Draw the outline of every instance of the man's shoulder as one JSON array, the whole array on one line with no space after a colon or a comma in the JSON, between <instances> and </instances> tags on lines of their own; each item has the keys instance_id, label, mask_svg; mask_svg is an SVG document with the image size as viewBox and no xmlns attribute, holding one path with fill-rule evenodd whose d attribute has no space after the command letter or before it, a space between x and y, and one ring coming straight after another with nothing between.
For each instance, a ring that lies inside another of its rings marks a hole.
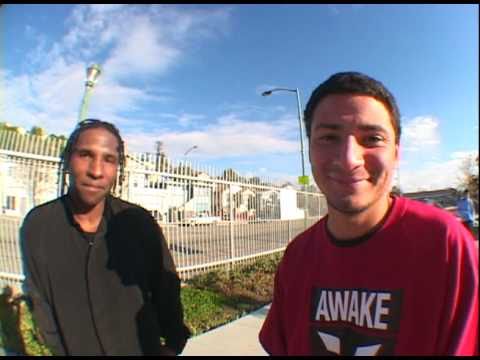
<instances>
[{"instance_id":1,"label":"man's shoulder","mask_svg":"<svg viewBox=\"0 0 480 360\"><path fill-rule=\"evenodd\" d=\"M403 198L405 205L405 213L409 218L413 218L421 221L442 222L455 220L455 217L451 213L446 210L442 208L413 199Z\"/></svg>"},{"instance_id":2,"label":"man's shoulder","mask_svg":"<svg viewBox=\"0 0 480 360\"><path fill-rule=\"evenodd\" d=\"M323 222L325 221L325 217L324 217L311 226L301 233L296 236L288 245L285 252L285 256L303 256L307 254L312 253L312 248L315 244L319 242L321 237L323 233L322 231Z\"/></svg>"},{"instance_id":3,"label":"man's shoulder","mask_svg":"<svg viewBox=\"0 0 480 360\"><path fill-rule=\"evenodd\" d=\"M39 205L31 209L26 215L24 219L24 224L35 223L41 223L50 220L58 215L58 211L63 211L63 204L62 204L64 196L57 198Z\"/></svg>"},{"instance_id":4,"label":"man's shoulder","mask_svg":"<svg viewBox=\"0 0 480 360\"><path fill-rule=\"evenodd\" d=\"M65 211L62 202L62 197L60 197L37 206L30 210L25 217L20 229L21 236L20 240L24 246L32 251L39 251L43 252L45 248L45 240L52 238L54 233L58 233L60 230L57 222L64 217L60 215L60 212ZM48 232L51 236L45 236Z\"/></svg>"},{"instance_id":5,"label":"man's shoulder","mask_svg":"<svg viewBox=\"0 0 480 360\"><path fill-rule=\"evenodd\" d=\"M128 218L126 217L132 218L153 219L151 214L148 210L137 204L126 201L117 197L111 196L110 199L110 205L114 215L123 219Z\"/></svg>"},{"instance_id":6,"label":"man's shoulder","mask_svg":"<svg viewBox=\"0 0 480 360\"><path fill-rule=\"evenodd\" d=\"M420 231L424 231L433 235L436 234L441 235L451 234L452 229L463 227L460 221L460 219L450 212L444 209L436 207L435 206L411 199L405 199L405 212L400 221L403 223L403 228L410 230L416 233Z\"/></svg>"},{"instance_id":7,"label":"man's shoulder","mask_svg":"<svg viewBox=\"0 0 480 360\"><path fill-rule=\"evenodd\" d=\"M120 211L127 209L133 209L141 211L148 212L146 209L139 205L125 200L114 196L110 196L110 201L112 209L117 212Z\"/></svg>"}]
</instances>

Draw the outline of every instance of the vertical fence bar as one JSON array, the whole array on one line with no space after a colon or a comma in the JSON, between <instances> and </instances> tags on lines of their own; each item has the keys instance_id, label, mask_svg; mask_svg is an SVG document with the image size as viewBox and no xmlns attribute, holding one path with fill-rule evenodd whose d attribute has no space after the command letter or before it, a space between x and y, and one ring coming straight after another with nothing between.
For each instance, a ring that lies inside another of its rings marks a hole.
<instances>
[{"instance_id":1,"label":"vertical fence bar","mask_svg":"<svg viewBox=\"0 0 480 360\"><path fill-rule=\"evenodd\" d=\"M233 215L234 217L233 208L233 199L232 188L232 184L229 184L229 215L230 225L229 223L230 231L230 257L231 261L230 265L230 269L233 269L234 265L235 257L235 251L234 230L234 224Z\"/></svg>"}]
</instances>

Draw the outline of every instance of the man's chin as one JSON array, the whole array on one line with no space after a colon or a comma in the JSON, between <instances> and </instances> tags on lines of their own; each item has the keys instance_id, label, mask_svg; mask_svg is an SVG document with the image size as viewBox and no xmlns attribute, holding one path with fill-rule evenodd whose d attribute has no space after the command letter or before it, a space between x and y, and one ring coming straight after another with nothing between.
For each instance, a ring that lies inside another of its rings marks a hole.
<instances>
[{"instance_id":1,"label":"man's chin","mask_svg":"<svg viewBox=\"0 0 480 360\"><path fill-rule=\"evenodd\" d=\"M340 199L336 199L332 200L327 198L327 202L328 206L332 208L341 213L351 215L355 215L361 213L369 208L370 204L366 203L361 203L350 198Z\"/></svg>"},{"instance_id":2,"label":"man's chin","mask_svg":"<svg viewBox=\"0 0 480 360\"><path fill-rule=\"evenodd\" d=\"M83 209L90 209L95 207L99 204L105 199L106 195L98 196L90 196L82 194L77 194L77 196L75 196L75 198L77 205Z\"/></svg>"}]
</instances>

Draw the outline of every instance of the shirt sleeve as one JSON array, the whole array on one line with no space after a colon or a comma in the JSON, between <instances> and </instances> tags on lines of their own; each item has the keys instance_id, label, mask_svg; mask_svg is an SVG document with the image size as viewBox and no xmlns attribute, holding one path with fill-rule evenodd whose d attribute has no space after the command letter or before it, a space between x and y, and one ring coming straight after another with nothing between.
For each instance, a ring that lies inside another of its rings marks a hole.
<instances>
[{"instance_id":1,"label":"shirt sleeve","mask_svg":"<svg viewBox=\"0 0 480 360\"><path fill-rule=\"evenodd\" d=\"M444 312L445 316L443 320L442 327L444 331L441 336L439 350L441 355L474 355L478 354L478 247L477 249L478 241L473 239L471 234L467 230L460 226L451 233L451 237L449 244L449 251L447 261L449 268L449 284L444 305Z\"/></svg>"},{"instance_id":2,"label":"shirt sleeve","mask_svg":"<svg viewBox=\"0 0 480 360\"><path fill-rule=\"evenodd\" d=\"M66 355L66 351L64 346L50 305L45 294L46 289L42 285L41 267L38 257L35 252L35 242L38 243L39 238L35 238L35 232L27 218L24 222L20 230L20 241L22 253L23 270L25 275L25 281L23 287L23 291L30 298L33 307L32 311L35 322L39 329L44 341L54 355Z\"/></svg>"},{"instance_id":3,"label":"shirt sleeve","mask_svg":"<svg viewBox=\"0 0 480 360\"><path fill-rule=\"evenodd\" d=\"M259 334L259 339L260 343L266 352L270 355L276 356L281 355L287 355L286 337L284 329L283 314L285 314L285 310L283 306L284 296L284 291L282 287L284 279L281 278L281 271L282 261L276 271L274 282L274 290L273 299L269 311Z\"/></svg>"},{"instance_id":4,"label":"shirt sleeve","mask_svg":"<svg viewBox=\"0 0 480 360\"><path fill-rule=\"evenodd\" d=\"M184 317L180 294L180 280L176 271L175 265L163 233L158 225L153 218L149 216L150 221L151 235L153 242L152 254L161 254L161 259L154 259L150 280L152 295L152 300L157 310L159 325L161 332L160 336L164 338L167 346L172 349L178 354L184 349L187 340L190 336L190 331L184 323Z\"/></svg>"}]
</instances>

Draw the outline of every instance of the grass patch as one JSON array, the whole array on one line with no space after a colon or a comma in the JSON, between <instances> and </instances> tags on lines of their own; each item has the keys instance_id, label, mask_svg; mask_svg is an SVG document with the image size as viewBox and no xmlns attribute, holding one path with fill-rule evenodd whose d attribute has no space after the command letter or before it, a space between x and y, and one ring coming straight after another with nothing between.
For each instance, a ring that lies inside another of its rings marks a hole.
<instances>
[{"instance_id":1,"label":"grass patch","mask_svg":"<svg viewBox=\"0 0 480 360\"><path fill-rule=\"evenodd\" d=\"M195 336L237 319L271 302L273 294L273 283L275 271L283 253L278 253L256 260L244 265L237 265L232 271L222 270L217 270L197 276L187 281L185 285L181 290L181 300L183 305L185 322ZM29 307L26 301L19 301L13 304L9 302L9 292L0 293L0 321L1 327L0 346L19 354L30 355L50 355L50 351L40 341L39 332L32 318Z\"/></svg>"},{"instance_id":2,"label":"grass patch","mask_svg":"<svg viewBox=\"0 0 480 360\"><path fill-rule=\"evenodd\" d=\"M282 254L274 254L245 265L239 265L230 271L221 269L197 276L187 281L185 286L182 290L182 302L185 314L185 321L191 330L193 337L239 318L271 302L273 294L273 282L276 269Z\"/></svg>"}]
</instances>

